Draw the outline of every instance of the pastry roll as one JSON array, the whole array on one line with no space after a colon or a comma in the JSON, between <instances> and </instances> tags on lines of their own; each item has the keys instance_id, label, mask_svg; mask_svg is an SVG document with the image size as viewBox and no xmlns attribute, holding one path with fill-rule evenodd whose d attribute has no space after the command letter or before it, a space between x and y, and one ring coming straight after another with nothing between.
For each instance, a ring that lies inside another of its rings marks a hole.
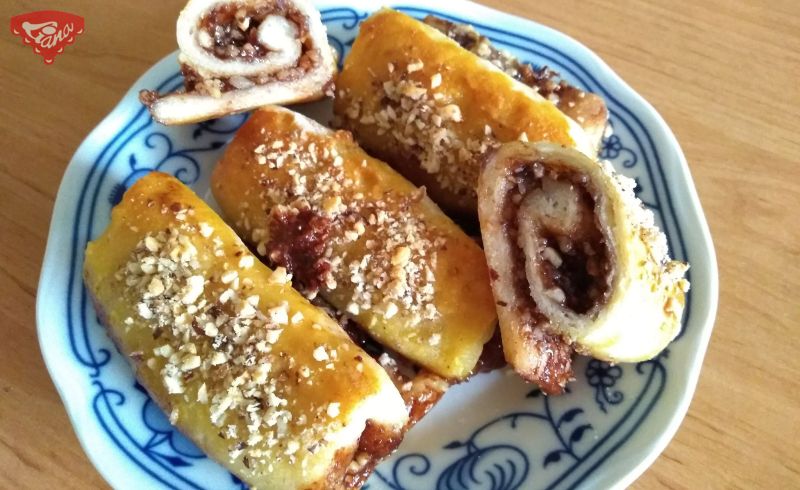
<instances>
[{"instance_id":1,"label":"pastry roll","mask_svg":"<svg viewBox=\"0 0 800 490\"><path fill-rule=\"evenodd\" d=\"M470 25L460 24L429 15L424 20L425 24L435 28L455 41L463 48L494 64L510 76L531 88L555 104L559 110L579 124L590 139L595 152L600 149L608 120L608 111L604 101L600 96L580 89L561 79L558 73L546 66L537 68L525 63L521 62L508 52L497 49L491 43L489 39L481 35Z\"/></svg>"},{"instance_id":2,"label":"pastry roll","mask_svg":"<svg viewBox=\"0 0 800 490\"><path fill-rule=\"evenodd\" d=\"M347 313L378 342L445 378L462 379L471 372L495 327L496 316L483 253L425 194L382 162L370 157L353 142L349 132L334 132L305 117L282 108L270 107L256 111L235 137L212 175L212 192L228 220L255 250L270 263L286 267L305 288L315 291L336 308Z\"/></svg>"},{"instance_id":3,"label":"pastry roll","mask_svg":"<svg viewBox=\"0 0 800 490\"><path fill-rule=\"evenodd\" d=\"M345 472L362 442L380 434L396 444L408 417L402 398L384 369L352 341L337 323L291 288L285 269L272 271L255 258L229 227L209 207L174 177L154 172L137 181L114 210L108 230L87 246L84 273L87 288L99 315L122 354L130 360L139 381L168 415L171 422L208 454L254 488L340 488L346 478Z\"/></svg>"},{"instance_id":4,"label":"pastry roll","mask_svg":"<svg viewBox=\"0 0 800 490\"><path fill-rule=\"evenodd\" d=\"M655 226L652 212L644 208L633 192L634 180L615 174L608 163L599 163L574 150L548 143L528 144L516 142L504 145L488 159L479 179L479 215L485 253L490 268L506 358L526 379L555 387L548 378L552 372L565 372L547 368L554 358L563 359L571 347L579 352L610 362L632 362L646 360L658 354L679 332L688 282L683 278L688 264L669 260L665 235ZM556 362L555 369L567 364Z\"/></svg>"},{"instance_id":5,"label":"pastry roll","mask_svg":"<svg viewBox=\"0 0 800 490\"><path fill-rule=\"evenodd\" d=\"M326 31L319 13L308 0L190 0L177 20L177 39L180 51L179 60L185 83L185 91L163 95L150 91L141 91L140 98L149 108L154 118L164 124L182 124L200 121L249 110L266 104L286 104L320 99L331 83L336 71L335 55L327 40Z\"/></svg>"},{"instance_id":6,"label":"pastry roll","mask_svg":"<svg viewBox=\"0 0 800 490\"><path fill-rule=\"evenodd\" d=\"M438 30L399 12L383 9L364 21L337 81L337 96L334 106L338 124L352 131L359 143L370 153L386 161L417 185L424 185L432 199L454 216L474 218L477 209L476 188L482 155L502 142L521 140L539 141L544 140L576 148L591 155L596 153L591 141L581 127L535 90L511 77L495 64L472 53Z\"/></svg>"},{"instance_id":7,"label":"pastry roll","mask_svg":"<svg viewBox=\"0 0 800 490\"><path fill-rule=\"evenodd\" d=\"M333 308L318 296L311 302L325 309L331 317L336 318L354 342L380 363L389 375L405 401L409 417L403 432L403 436L435 406L452 384L448 380L411 362L404 357L378 343L367 334L342 312ZM372 431L369 437L362 437L359 443L359 449L348 469L345 479L345 488L361 488L374 469L388 454L385 448L387 441L380 432ZM494 347L493 338L485 348L478 365L485 361L487 346ZM496 365L480 366L486 371L500 367ZM390 441L389 448L395 447Z\"/></svg>"}]
</instances>

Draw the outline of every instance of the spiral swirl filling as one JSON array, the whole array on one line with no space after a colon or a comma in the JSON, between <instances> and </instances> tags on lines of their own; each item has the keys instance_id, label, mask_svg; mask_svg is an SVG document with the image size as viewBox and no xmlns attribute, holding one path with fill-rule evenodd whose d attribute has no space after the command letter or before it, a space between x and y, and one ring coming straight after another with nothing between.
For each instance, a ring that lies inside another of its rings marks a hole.
<instances>
[{"instance_id":1,"label":"spiral swirl filling","mask_svg":"<svg viewBox=\"0 0 800 490\"><path fill-rule=\"evenodd\" d=\"M321 55L310 33L309 20L305 14L284 0L275 0L252 3L221 3L203 13L193 31L194 45L181 61L187 91L215 95L237 89L243 89L273 81L292 81L302 77L320 62Z\"/></svg>"},{"instance_id":2,"label":"spiral swirl filling","mask_svg":"<svg viewBox=\"0 0 800 490\"><path fill-rule=\"evenodd\" d=\"M613 272L611 245L603 231L605 227L595 212L598 196L588 177L566 167L550 164L546 167L540 162L519 161L514 165L509 175L513 183L512 192L507 194L504 209L505 230L515 256L513 263L525 265L515 268L515 288L520 298L529 297L533 302L526 301L528 307L537 310L550 310L545 306L552 306L581 315L591 314L601 308L609 299Z\"/></svg>"}]
</instances>

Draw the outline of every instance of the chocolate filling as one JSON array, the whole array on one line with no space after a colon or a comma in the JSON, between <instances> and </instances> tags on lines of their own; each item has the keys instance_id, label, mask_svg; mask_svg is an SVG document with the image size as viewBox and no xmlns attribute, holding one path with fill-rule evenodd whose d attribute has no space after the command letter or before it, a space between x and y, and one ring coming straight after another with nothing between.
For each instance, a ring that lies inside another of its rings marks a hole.
<instances>
[{"instance_id":1,"label":"chocolate filling","mask_svg":"<svg viewBox=\"0 0 800 490\"><path fill-rule=\"evenodd\" d=\"M298 38L301 42L301 55L295 66L264 75L244 76L220 76L209 79L202 76L190 65L182 63L181 68L187 93L213 94L216 89L221 93L267 83L271 81L290 82L301 78L321 62L321 53L315 46L309 34L310 30L307 17L284 0L272 0L258 6L239 4L224 4L216 7L203 16L197 26L208 35L213 44L203 47L207 52L222 60L236 59L248 62L259 62L268 55L269 50L258 42L258 27L268 15L278 15L284 17L298 28ZM209 89L209 82L217 88Z\"/></svg>"},{"instance_id":2,"label":"chocolate filling","mask_svg":"<svg viewBox=\"0 0 800 490\"><path fill-rule=\"evenodd\" d=\"M606 302L609 292L608 278L611 273L610 250L602 232L602 227L595 212L596 194L584 175L562 166L550 166L546 169L541 163L524 160L512 162L507 177L514 185L504 198L501 210L502 231L510 246L510 262L517 265L511 272L511 281L516 301L512 304L499 304L499 308L511 308L527 329L524 342L531 344L529 349L541 357L535 372L527 374L529 380L537 382L544 393L559 394L572 374L571 366L573 350L570 344L559 335L547 329L549 322L531 295L531 285L528 280L526 263L530 260L536 261L536 272L540 274L542 286L553 300L577 314L584 314ZM555 198L553 214L537 219L538 205L547 205L552 192L563 192L570 200L566 207ZM526 248L530 246L529 237L520 236L520 219L533 220L525 222L535 231L537 254L526 257ZM537 192L545 192L543 203L525 201L535 198ZM561 223L559 212L567 213L565 223ZM546 181L557 183L561 186L551 185Z\"/></svg>"},{"instance_id":3,"label":"chocolate filling","mask_svg":"<svg viewBox=\"0 0 800 490\"><path fill-rule=\"evenodd\" d=\"M284 267L291 273L296 276L303 286L311 290L318 290L323 283L326 275L331 269L331 265L324 257L325 248L329 238L331 227L331 220L308 209L302 210L290 210L284 211L276 208L270 215L269 231L270 240L266 245L267 257L273 264Z\"/></svg>"},{"instance_id":4,"label":"chocolate filling","mask_svg":"<svg viewBox=\"0 0 800 490\"><path fill-rule=\"evenodd\" d=\"M213 40L213 46L204 48L222 60L236 58L248 61L252 61L265 57L269 50L258 42L258 28L265 18L271 15L277 15L285 18L291 22L297 27L300 40L306 39L308 29L307 19L296 9L284 1L275 1L271 2L263 2L260 6L230 3L219 5L202 17L199 23L199 28L205 31Z\"/></svg>"},{"instance_id":5,"label":"chocolate filling","mask_svg":"<svg viewBox=\"0 0 800 490\"><path fill-rule=\"evenodd\" d=\"M484 345L483 350L476 366L472 371L471 375L490 372L501 368L507 365L504 354L499 329L496 329L491 339Z\"/></svg>"},{"instance_id":6,"label":"chocolate filling","mask_svg":"<svg viewBox=\"0 0 800 490\"><path fill-rule=\"evenodd\" d=\"M533 379L528 380L536 382L542 391L548 394L562 394L565 384L572 378L572 357L573 351L570 345L558 335L547 331L540 326L547 324L547 319L540 311L530 295L530 287L525 272L525 255L522 249L516 245L518 241L517 218L517 206L513 201L513 195L509 194L506 198L503 209L503 232L511 245L510 249L512 263L521 265L514 268L512 277L515 294L521 301L512 305L499 306L515 308L518 317L526 319L529 331L526 340L532 345L531 349L547 356Z\"/></svg>"},{"instance_id":7,"label":"chocolate filling","mask_svg":"<svg viewBox=\"0 0 800 490\"><path fill-rule=\"evenodd\" d=\"M547 253L541 253L536 258L544 286L550 289L557 288L563 292L563 306L579 314L584 314L606 302L609 294L609 276L612 272L609 246L601 230L602 226L595 211L596 203L595 193L583 175L567 168L552 166L546 170L538 163L520 162L513 174L514 179L529 192L541 188L545 179L570 184L578 196L577 221L569 230L544 225L538 226L540 247L543 251L549 249L549 255L556 255L555 260L549 258ZM507 223L517 223L519 208L510 198L506 203L507 213ZM519 268L520 281L527 283L523 270Z\"/></svg>"}]
</instances>

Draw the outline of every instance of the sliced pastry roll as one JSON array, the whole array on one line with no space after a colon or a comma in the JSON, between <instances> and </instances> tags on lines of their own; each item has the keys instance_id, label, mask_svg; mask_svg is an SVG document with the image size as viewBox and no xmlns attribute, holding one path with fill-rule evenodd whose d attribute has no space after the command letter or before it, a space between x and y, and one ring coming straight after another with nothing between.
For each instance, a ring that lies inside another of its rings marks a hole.
<instances>
[{"instance_id":1,"label":"sliced pastry roll","mask_svg":"<svg viewBox=\"0 0 800 490\"><path fill-rule=\"evenodd\" d=\"M109 228L87 247L84 271L86 285L100 317L122 354L128 358L139 380L177 428L212 457L254 488L319 489L341 488L349 477L346 473L363 441L381 436L397 443L408 417L403 400L384 369L350 339L335 321L291 288L284 270L271 271L253 256L232 230L205 204L176 178L155 172L137 181L114 210Z\"/></svg>"},{"instance_id":2,"label":"sliced pastry roll","mask_svg":"<svg viewBox=\"0 0 800 490\"><path fill-rule=\"evenodd\" d=\"M357 146L348 132L334 132L303 116L281 108L271 107L257 110L237 134L212 175L212 191L227 218L255 250L271 264L285 266L304 287L318 292L326 301L349 316L380 343L441 376L461 380L474 369L484 345L491 337L497 321L483 252L420 190L379 160L373 159Z\"/></svg>"},{"instance_id":3,"label":"sliced pastry roll","mask_svg":"<svg viewBox=\"0 0 800 490\"><path fill-rule=\"evenodd\" d=\"M320 99L332 82L336 69L334 52L328 43L325 29L319 13L308 0L190 0L182 11L177 22L177 38L180 51L179 60L185 83L185 91L161 95L152 91L141 91L140 98L149 108L154 118L164 124L181 124L205 120L270 104L286 104Z\"/></svg>"},{"instance_id":4,"label":"sliced pastry roll","mask_svg":"<svg viewBox=\"0 0 800 490\"><path fill-rule=\"evenodd\" d=\"M490 156L481 174L478 189L480 222L485 252L491 273L506 358L522 376L554 391L569 377L569 355L572 349L609 362L643 361L657 355L679 332L688 282L683 278L688 265L669 259L665 235L654 225L654 217L633 194L634 181L614 173L609 164L601 164L572 149L548 143L508 143Z\"/></svg>"},{"instance_id":5,"label":"sliced pastry roll","mask_svg":"<svg viewBox=\"0 0 800 490\"><path fill-rule=\"evenodd\" d=\"M536 141L545 140L576 148L591 155L596 153L593 143L578 123L567 116L550 100L530 86L518 81L493 62L465 49L455 41L435 28L396 11L383 9L364 21L337 81L337 95L334 105L338 125L352 131L360 144L369 152L386 161L417 185L424 185L435 202L454 215L475 217L477 206L475 190L482 156L501 142L524 140Z\"/></svg>"}]
</instances>

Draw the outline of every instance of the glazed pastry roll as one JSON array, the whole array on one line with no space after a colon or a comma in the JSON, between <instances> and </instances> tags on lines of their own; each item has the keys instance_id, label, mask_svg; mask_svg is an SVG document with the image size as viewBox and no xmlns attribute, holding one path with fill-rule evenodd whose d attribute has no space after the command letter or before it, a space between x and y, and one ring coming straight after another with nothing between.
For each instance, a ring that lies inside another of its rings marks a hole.
<instances>
[{"instance_id":1,"label":"glazed pastry roll","mask_svg":"<svg viewBox=\"0 0 800 490\"><path fill-rule=\"evenodd\" d=\"M450 381L426 369L422 368L395 352L378 343L344 313L332 308L318 296L311 302L320 306L333 318L337 319L356 344L360 346L384 368L401 394L405 402L409 417L403 432L403 436L435 406L451 385ZM361 488L377 465L388 455L387 448L394 449L393 441L377 431L370 431L370 438L362 437L359 443L359 449L348 468L345 480L345 488ZM481 367L486 371L498 368L497 364ZM485 361L487 347L485 347L479 365Z\"/></svg>"},{"instance_id":2,"label":"glazed pastry roll","mask_svg":"<svg viewBox=\"0 0 800 490\"><path fill-rule=\"evenodd\" d=\"M185 91L162 95L152 91L143 91L139 97L149 108L154 118L164 124L182 124L200 121L249 110L266 104L285 104L315 100L323 97L335 74L336 64L334 53L327 40L326 31L319 13L308 0L190 0L177 20L177 38L180 51L179 59L185 82Z\"/></svg>"},{"instance_id":3,"label":"glazed pastry roll","mask_svg":"<svg viewBox=\"0 0 800 490\"><path fill-rule=\"evenodd\" d=\"M299 283L318 293L337 309L345 312L380 343L441 376L454 379L465 378L475 366L484 345L492 335L497 320L482 250L437 208L424 193L380 161L372 158L357 146L348 132L334 132L303 116L281 108L271 107L257 110L237 134L212 175L212 191L228 221L268 263L285 266Z\"/></svg>"},{"instance_id":4,"label":"glazed pastry roll","mask_svg":"<svg viewBox=\"0 0 800 490\"><path fill-rule=\"evenodd\" d=\"M490 268L506 358L513 367L529 380L552 385L547 367L552 351L562 357L570 346L579 352L610 362L635 362L653 358L679 333L688 282L683 278L688 264L669 260L665 235L655 226L652 212L645 209L633 193L634 181L614 173L609 163L599 163L574 150L547 143L532 144L508 143L488 158L479 180L479 215L485 253ZM549 343L557 350L541 348Z\"/></svg>"},{"instance_id":5,"label":"glazed pastry roll","mask_svg":"<svg viewBox=\"0 0 800 490\"><path fill-rule=\"evenodd\" d=\"M285 269L272 271L255 258L229 227L209 207L174 177L154 172L137 181L114 210L107 230L87 247L84 270L85 282L103 324L123 355L128 358L141 382L176 427L208 454L254 488L340 488L360 443L381 434L397 442L408 417L404 402L385 370L351 340L336 322L290 287Z\"/></svg>"},{"instance_id":6,"label":"glazed pastry roll","mask_svg":"<svg viewBox=\"0 0 800 490\"><path fill-rule=\"evenodd\" d=\"M590 139L595 151L599 151L608 121L608 111L605 103L600 96L583 90L560 78L559 74L546 66L537 68L522 62L509 53L493 46L489 39L479 33L470 25L460 24L430 15L423 19L425 23L435 28L455 41L463 48L494 64L510 76L531 88L555 104L558 109L579 124Z\"/></svg>"},{"instance_id":7,"label":"glazed pastry roll","mask_svg":"<svg viewBox=\"0 0 800 490\"><path fill-rule=\"evenodd\" d=\"M592 156L596 152L589 138L580 126L534 89L510 76L494 63L467 50L438 30L399 12L383 9L364 21L337 81L337 97L334 104L338 124L352 131L359 143L370 153L386 161L417 185L425 185L432 199L450 213L459 217L474 217L477 209L476 188L482 155L502 142L521 140L539 141L544 140L576 148Z\"/></svg>"}]
</instances>

